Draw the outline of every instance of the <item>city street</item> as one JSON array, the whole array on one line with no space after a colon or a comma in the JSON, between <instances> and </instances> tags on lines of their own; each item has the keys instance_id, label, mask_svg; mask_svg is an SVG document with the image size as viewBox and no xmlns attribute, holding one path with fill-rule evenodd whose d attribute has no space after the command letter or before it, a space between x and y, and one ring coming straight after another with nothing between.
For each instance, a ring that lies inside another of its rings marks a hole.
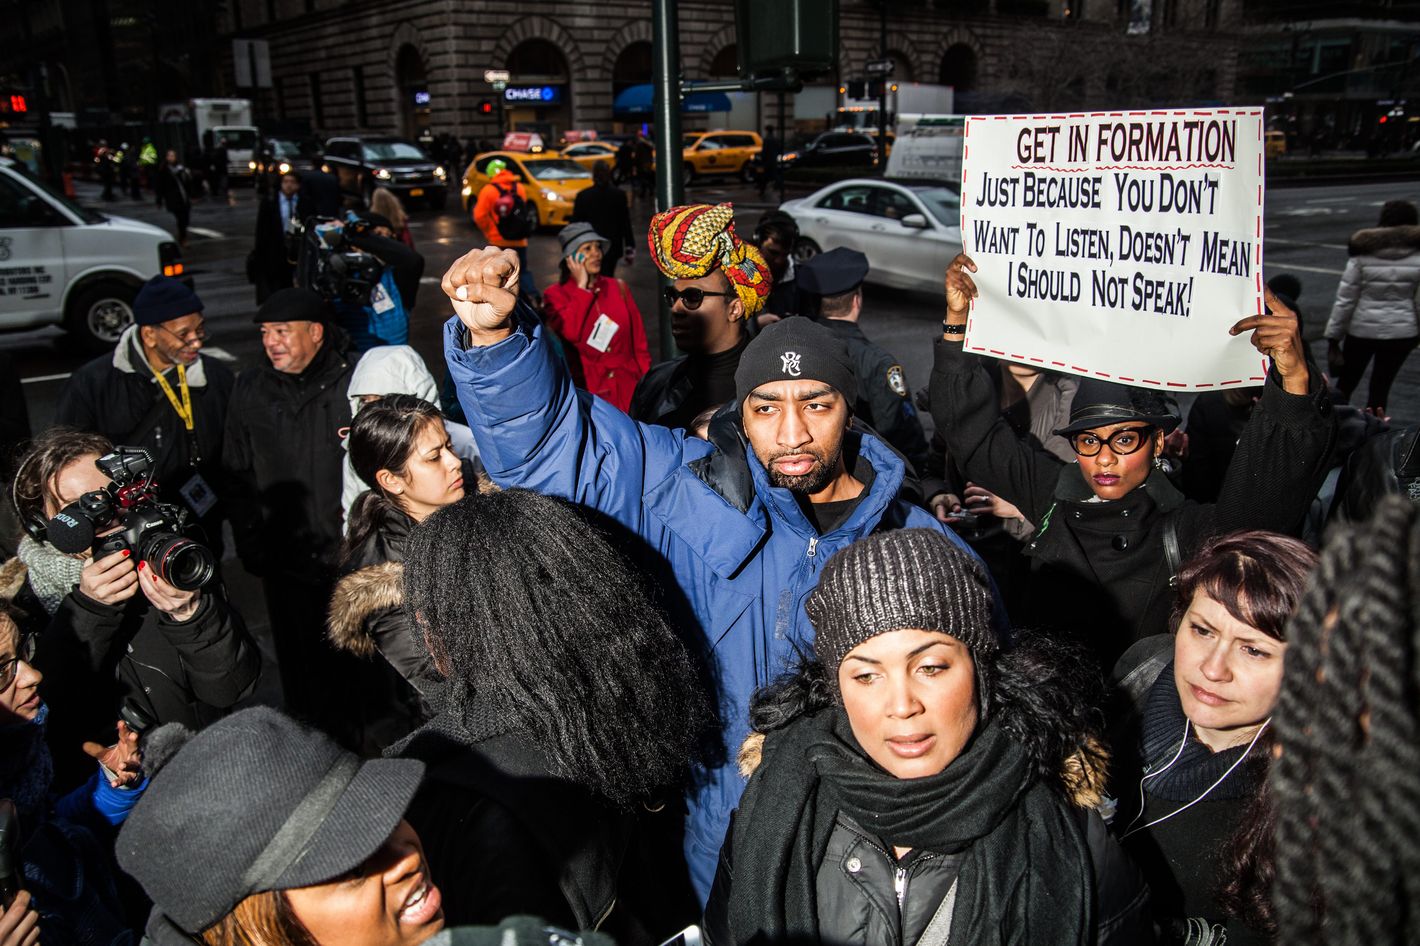
<instances>
[{"instance_id":1,"label":"city street","mask_svg":"<svg viewBox=\"0 0 1420 946\"><path fill-rule=\"evenodd\" d=\"M1267 194L1265 268L1268 277L1288 271L1300 278L1304 289L1299 304L1318 359L1324 360L1324 344L1317 344L1345 264L1347 238L1356 229L1374 225L1379 208L1387 198L1415 198L1413 187L1380 183L1376 185L1274 189ZM210 349L221 349L243 366L262 358L256 327L249 321L254 309L254 290L245 280L245 262L255 224L256 200L250 191L237 190L233 206L210 200L195 205L186 260L206 309ZM462 212L452 205L441 214L415 209L410 224L418 250L426 257L425 277L411 323L411 340L438 375L441 371L440 327L449 313L436 284L450 261L478 243L478 235ZM865 332L902 360L910 385L920 387L927 383L931 354L930 338L941 311L940 298L900 291L870 288L866 299ZM38 430L50 423L63 381L84 359L72 351L62 330L46 329L0 335L0 348L13 354L22 372L32 422ZM691 187L687 199L699 202L734 201L740 233L748 236L766 205L751 187L728 182ZM658 353L659 335L655 314L656 273L641 245L634 265L617 269L628 282L645 319L653 357ZM80 201L114 214L134 217L172 229L172 218L147 200L101 203L98 186L80 182ZM1411 359L1393 390L1391 409L1396 422L1420 422L1420 359ZM532 238L531 261L540 287L557 276L557 240L551 231ZM637 201L633 208L633 226L642 234L653 211L650 201Z\"/></svg>"}]
</instances>

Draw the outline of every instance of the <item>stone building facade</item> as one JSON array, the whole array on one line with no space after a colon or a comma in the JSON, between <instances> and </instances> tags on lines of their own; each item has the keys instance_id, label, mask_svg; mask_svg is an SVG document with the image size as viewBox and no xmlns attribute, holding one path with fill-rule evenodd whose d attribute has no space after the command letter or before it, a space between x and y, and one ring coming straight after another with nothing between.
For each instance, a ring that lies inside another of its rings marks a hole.
<instances>
[{"instance_id":1,"label":"stone building facade","mask_svg":"<svg viewBox=\"0 0 1420 946\"><path fill-rule=\"evenodd\" d=\"M228 0L223 31L230 37L267 40L272 87L232 91L256 98L260 121L307 125L319 134L359 130L414 134L421 128L490 140L499 133L499 111L483 114L483 104L500 98L482 76L487 69L507 69L517 102L504 102L507 124L561 132L573 127L623 131L639 119L613 110L617 93L650 79L651 0L610 0L594 4L546 0ZM864 76L866 62L879 56L880 1L887 3L888 51L896 66L893 82L948 83L957 89L958 111L1043 110L1230 102L1234 96L1240 0L840 0L840 53L837 73L783 102L787 122L802 131L824 123L841 85ZM736 35L730 3L683 0L678 5L683 76L690 80L734 75ZM781 99L774 93L737 96L733 114L686 115L686 128L703 127L708 123L766 124L778 120Z\"/></svg>"}]
</instances>

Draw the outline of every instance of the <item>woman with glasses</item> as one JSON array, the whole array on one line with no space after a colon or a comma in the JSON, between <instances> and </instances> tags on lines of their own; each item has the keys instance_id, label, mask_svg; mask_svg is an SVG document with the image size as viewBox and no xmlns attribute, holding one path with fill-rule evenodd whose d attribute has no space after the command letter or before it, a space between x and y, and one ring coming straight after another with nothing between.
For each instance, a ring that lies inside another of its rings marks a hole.
<instances>
[{"instance_id":1,"label":"woman with glasses","mask_svg":"<svg viewBox=\"0 0 1420 946\"><path fill-rule=\"evenodd\" d=\"M1228 330L1234 335L1250 332L1252 344L1273 362L1260 403L1243 432L1217 503L1204 505L1185 499L1160 469L1165 436L1178 426L1177 406L1160 392L1089 378L1080 381L1067 424L1055 432L1068 440L1077 460L1072 465L1016 434L1002 417L985 359L964 352L962 344L970 305L978 291L970 275L976 265L963 253L949 265L946 276L947 311L930 386L931 410L938 429L966 476L1017 507L1037 529L1024 551L1031 561L1033 591L1017 619L1083 638L1107 670L1134 640L1166 630L1172 603L1171 583L1182 565L1210 536L1250 527L1295 536L1325 476L1335 428L1321 373L1309 365L1297 316L1267 290L1268 314L1241 319Z\"/></svg>"},{"instance_id":2,"label":"woman with glasses","mask_svg":"<svg viewBox=\"0 0 1420 946\"><path fill-rule=\"evenodd\" d=\"M115 744L107 747L91 742L82 747L91 757L88 780L58 799L52 794L54 767L45 735L49 709L39 692L43 675L31 665L35 638L20 631L20 613L7 603L0 603L0 796L13 803L18 822L17 852L23 892L0 919L0 945L15 946L36 942L23 931L39 924L46 943L105 944L126 941L126 923L107 861L117 828L126 818L147 785L140 770L138 735L119 721ZM13 927L20 932L5 935Z\"/></svg>"},{"instance_id":3,"label":"woman with glasses","mask_svg":"<svg viewBox=\"0 0 1420 946\"><path fill-rule=\"evenodd\" d=\"M625 281L601 274L608 241L595 231L590 223L579 222L566 225L558 235L561 244L560 281L544 292L544 321L559 337L576 385L626 411L629 407L635 387L651 366L642 317Z\"/></svg>"}]
</instances>

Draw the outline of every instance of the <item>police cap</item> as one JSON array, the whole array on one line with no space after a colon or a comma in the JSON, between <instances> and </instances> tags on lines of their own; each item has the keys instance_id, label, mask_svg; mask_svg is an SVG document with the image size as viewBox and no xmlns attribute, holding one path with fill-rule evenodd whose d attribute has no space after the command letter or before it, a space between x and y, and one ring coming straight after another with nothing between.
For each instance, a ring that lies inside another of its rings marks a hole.
<instances>
[{"instance_id":1,"label":"police cap","mask_svg":"<svg viewBox=\"0 0 1420 946\"><path fill-rule=\"evenodd\" d=\"M834 296L849 292L861 284L869 272L868 258L859 251L843 247L838 247L815 256L797 268L795 277L801 291L821 296Z\"/></svg>"}]
</instances>

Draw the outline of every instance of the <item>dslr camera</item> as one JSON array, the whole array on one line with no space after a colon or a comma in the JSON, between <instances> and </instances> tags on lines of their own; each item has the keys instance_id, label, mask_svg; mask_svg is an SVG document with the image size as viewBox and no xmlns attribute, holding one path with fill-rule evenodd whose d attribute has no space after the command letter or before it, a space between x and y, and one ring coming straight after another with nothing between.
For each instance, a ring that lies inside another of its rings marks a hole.
<instances>
[{"instance_id":1,"label":"dslr camera","mask_svg":"<svg viewBox=\"0 0 1420 946\"><path fill-rule=\"evenodd\" d=\"M293 255L297 261L296 284L314 291L329 302L339 301L361 306L368 305L385 269L384 264L373 255L350 244L346 236L362 234L370 229L370 222L349 211L344 219L314 216L298 223L293 217L287 238L295 243Z\"/></svg>"},{"instance_id":2,"label":"dslr camera","mask_svg":"<svg viewBox=\"0 0 1420 946\"><path fill-rule=\"evenodd\" d=\"M202 587L215 575L215 558L209 549L183 535L191 526L191 514L182 506L160 501L152 474L153 461L147 450L120 445L96 461L96 465L111 481L107 487L86 493L50 519L47 533L49 542L62 552L74 553L92 547L95 558L128 549L159 577L180 590L192 591ZM120 528L96 539L96 534L116 524Z\"/></svg>"}]
</instances>

